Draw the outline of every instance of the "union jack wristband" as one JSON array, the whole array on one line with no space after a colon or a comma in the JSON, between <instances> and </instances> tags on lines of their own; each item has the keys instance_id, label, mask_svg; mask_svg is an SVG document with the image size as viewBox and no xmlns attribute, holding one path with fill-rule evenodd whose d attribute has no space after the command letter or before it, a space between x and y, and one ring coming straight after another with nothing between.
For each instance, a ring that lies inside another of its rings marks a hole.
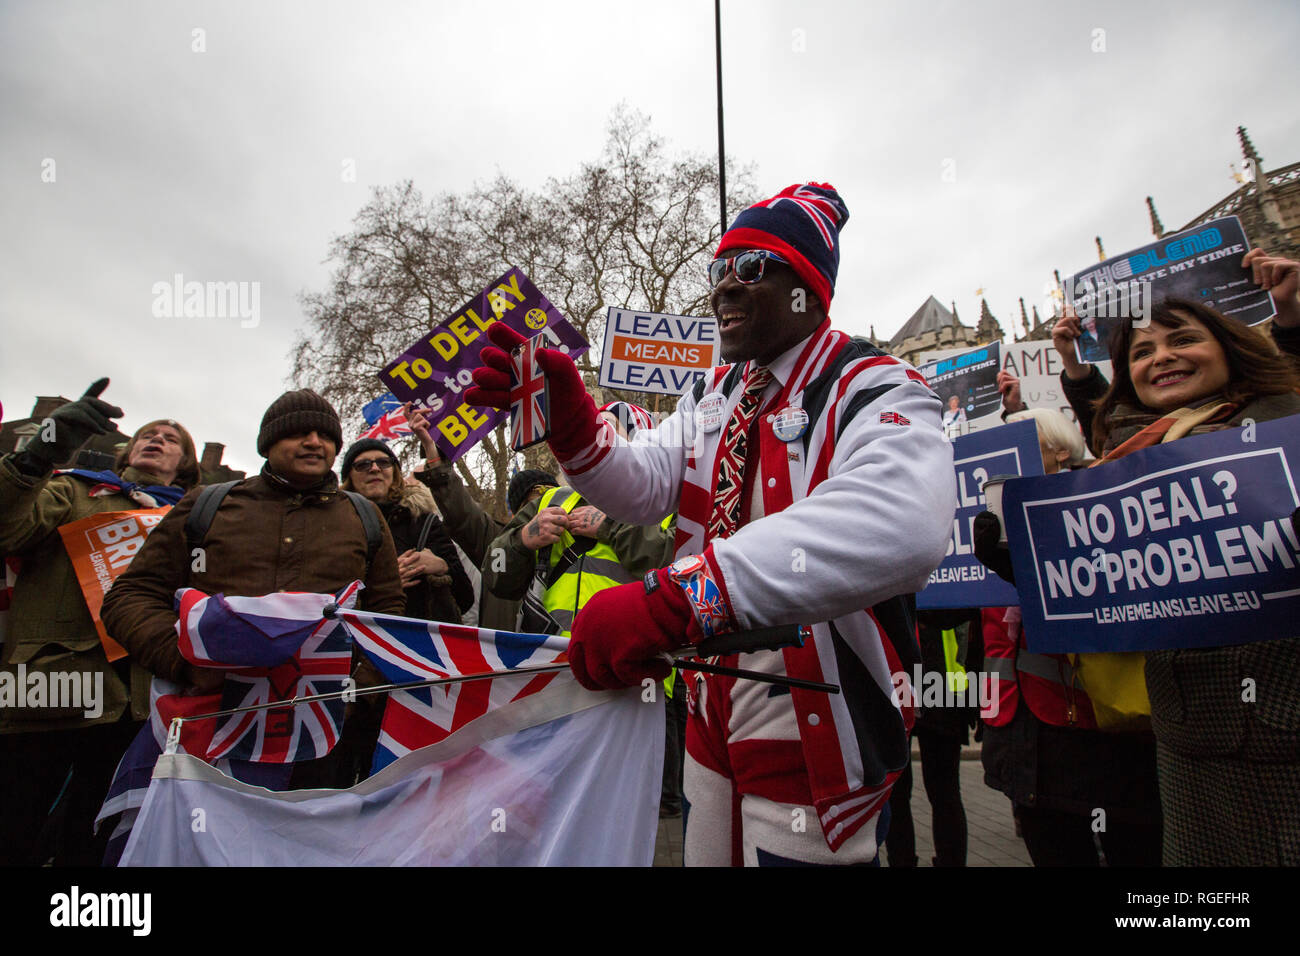
<instances>
[{"instance_id":1,"label":"union jack wristband","mask_svg":"<svg viewBox=\"0 0 1300 956\"><path fill-rule=\"evenodd\" d=\"M704 555L691 555L679 559L669 567L669 577L682 588L691 604L704 637L710 637L718 633L725 633L733 629L730 610L721 587L714 577Z\"/></svg>"}]
</instances>

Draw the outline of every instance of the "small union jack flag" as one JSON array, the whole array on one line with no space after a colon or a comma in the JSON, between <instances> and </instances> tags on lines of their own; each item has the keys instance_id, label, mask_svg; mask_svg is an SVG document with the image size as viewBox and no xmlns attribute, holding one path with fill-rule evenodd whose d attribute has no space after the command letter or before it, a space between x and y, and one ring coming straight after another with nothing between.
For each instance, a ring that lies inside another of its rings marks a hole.
<instances>
[{"instance_id":1,"label":"small union jack flag","mask_svg":"<svg viewBox=\"0 0 1300 956\"><path fill-rule=\"evenodd\" d=\"M509 394L511 405L511 446L516 450L521 450L544 440L547 434L547 400L545 375L536 361L538 349L542 346L543 337L539 335L527 341L511 356L511 386Z\"/></svg>"},{"instance_id":2,"label":"small union jack flag","mask_svg":"<svg viewBox=\"0 0 1300 956\"><path fill-rule=\"evenodd\" d=\"M893 424L903 426L911 424L909 419L896 412L882 412L879 419L881 424Z\"/></svg>"}]
</instances>

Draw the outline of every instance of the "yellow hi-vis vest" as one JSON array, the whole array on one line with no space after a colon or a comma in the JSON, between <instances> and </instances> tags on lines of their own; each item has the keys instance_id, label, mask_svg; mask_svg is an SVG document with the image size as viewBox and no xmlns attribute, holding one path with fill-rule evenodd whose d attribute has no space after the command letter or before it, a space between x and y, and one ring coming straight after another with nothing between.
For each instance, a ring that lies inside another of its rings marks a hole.
<instances>
[{"instance_id":1,"label":"yellow hi-vis vest","mask_svg":"<svg viewBox=\"0 0 1300 956\"><path fill-rule=\"evenodd\" d=\"M968 681L966 668L957 661L958 649L959 651L955 628L941 631L944 654L947 685L947 689L955 693L962 693L967 689Z\"/></svg>"},{"instance_id":2,"label":"yellow hi-vis vest","mask_svg":"<svg viewBox=\"0 0 1300 956\"><path fill-rule=\"evenodd\" d=\"M543 597L543 607L561 628L563 636L570 636L573 622L577 614L593 595L605 589L630 582L634 580L622 567L617 555L607 543L598 541L582 555L546 591ZM558 541L552 545L548 557L548 567L555 568L565 550L575 545L575 538L566 530ZM551 488L538 501L538 511L550 506L560 488ZM560 506L566 513L570 513L580 500L580 495L575 492L569 495Z\"/></svg>"},{"instance_id":3,"label":"yellow hi-vis vest","mask_svg":"<svg viewBox=\"0 0 1300 956\"><path fill-rule=\"evenodd\" d=\"M667 700L672 700L676 673L676 669L669 672L669 676L663 680ZM676 512L672 512L661 521L660 526L663 530L667 531L675 520L676 516Z\"/></svg>"}]
</instances>

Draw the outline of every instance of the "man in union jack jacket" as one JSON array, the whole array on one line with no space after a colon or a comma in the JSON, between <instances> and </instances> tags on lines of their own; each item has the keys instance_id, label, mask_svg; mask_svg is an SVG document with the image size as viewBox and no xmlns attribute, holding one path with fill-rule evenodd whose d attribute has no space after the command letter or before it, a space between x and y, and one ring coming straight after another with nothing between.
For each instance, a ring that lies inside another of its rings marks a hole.
<instances>
[{"instance_id":1,"label":"man in union jack jacket","mask_svg":"<svg viewBox=\"0 0 1300 956\"><path fill-rule=\"evenodd\" d=\"M571 361L556 350L540 352L552 395L551 446L575 489L614 518L642 525L677 510L676 563L639 581L594 596L575 621L570 658L576 678L590 688L616 688L667 675L663 654L713 633L791 623L812 625L812 638L801 647L730 656L721 664L840 685L842 694L785 688L713 674L695 678L687 737L685 858L689 865L874 863L878 824L893 782L909 760L910 708L892 681L918 660L913 598L945 554L956 504L952 453L941 431L942 404L914 368L830 327L828 319L847 208L831 185L812 183L794 186L741 212L722 238L709 274L725 366L712 369L687 392L668 421L625 442L601 425ZM469 402L503 407L508 387L506 353L486 348ZM520 337L497 323L490 333L496 344L509 349Z\"/></svg>"}]
</instances>

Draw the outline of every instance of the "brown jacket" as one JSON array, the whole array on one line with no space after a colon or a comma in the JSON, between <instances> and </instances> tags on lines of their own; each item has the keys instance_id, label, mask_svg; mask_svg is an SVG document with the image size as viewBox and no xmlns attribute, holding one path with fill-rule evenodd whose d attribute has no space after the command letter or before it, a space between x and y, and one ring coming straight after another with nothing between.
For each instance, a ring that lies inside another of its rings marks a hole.
<instances>
[{"instance_id":1,"label":"brown jacket","mask_svg":"<svg viewBox=\"0 0 1300 956\"><path fill-rule=\"evenodd\" d=\"M212 522L203 543L203 556L190 555L183 529L198 491L189 492L154 530L126 572L118 579L104 601L101 616L108 630L142 666L162 678L183 682L184 661L178 649L173 595L178 588L195 587L209 594L223 593L228 596L258 596L279 591L334 592L357 578L365 580L358 607L384 613L401 614L405 605L391 534L382 520L383 542L375 555L368 576L364 572L367 548L364 530L352 503L338 490L333 474L320 489L301 492L264 473L232 487Z\"/></svg>"}]
</instances>

